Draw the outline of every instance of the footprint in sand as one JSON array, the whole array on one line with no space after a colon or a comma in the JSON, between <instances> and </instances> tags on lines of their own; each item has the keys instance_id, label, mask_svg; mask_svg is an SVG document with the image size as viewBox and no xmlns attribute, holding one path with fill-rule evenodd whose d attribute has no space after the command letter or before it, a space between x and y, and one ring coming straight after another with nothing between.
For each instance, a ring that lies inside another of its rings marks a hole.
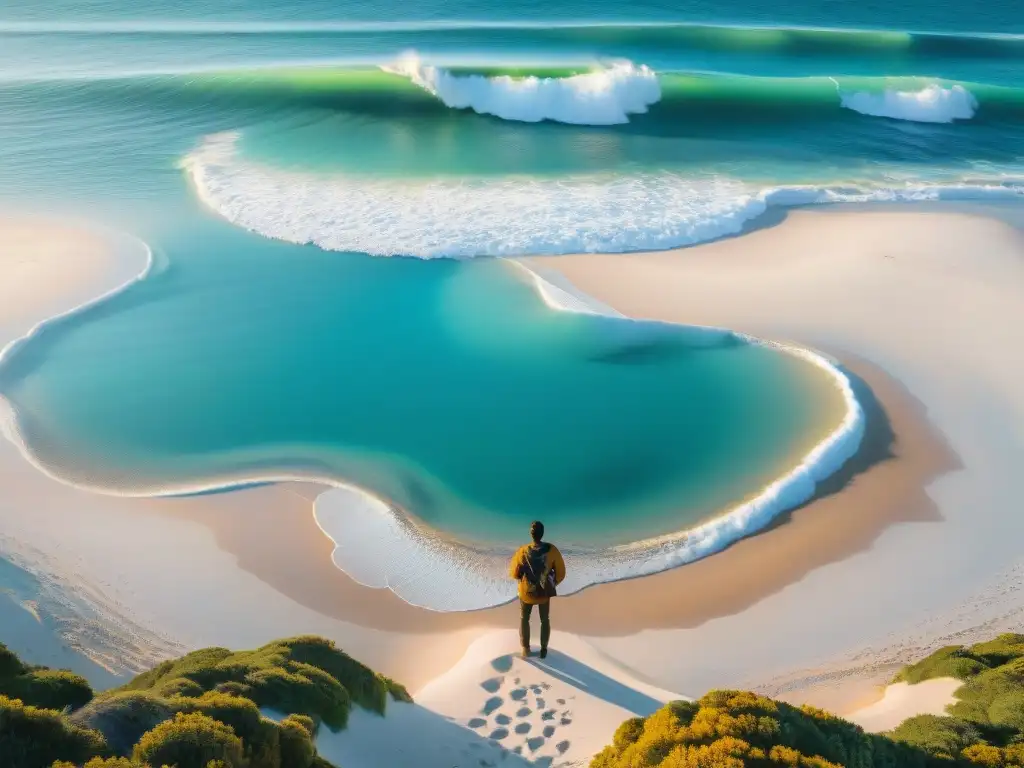
<instances>
[{"instance_id":1,"label":"footprint in sand","mask_svg":"<svg viewBox=\"0 0 1024 768\"><path fill-rule=\"evenodd\" d=\"M556 704L564 706L566 704L566 700L561 698L556 700Z\"/></svg>"},{"instance_id":2,"label":"footprint in sand","mask_svg":"<svg viewBox=\"0 0 1024 768\"><path fill-rule=\"evenodd\" d=\"M511 669L513 661L511 655L507 655L492 659L491 664L492 668L499 672L507 672Z\"/></svg>"},{"instance_id":3,"label":"footprint in sand","mask_svg":"<svg viewBox=\"0 0 1024 768\"><path fill-rule=\"evenodd\" d=\"M488 738L495 741L500 741L506 738L510 734L506 728L498 728L491 732Z\"/></svg>"},{"instance_id":4,"label":"footprint in sand","mask_svg":"<svg viewBox=\"0 0 1024 768\"><path fill-rule=\"evenodd\" d=\"M511 751L517 755L521 755L523 750L521 745L516 747Z\"/></svg>"},{"instance_id":5,"label":"footprint in sand","mask_svg":"<svg viewBox=\"0 0 1024 768\"><path fill-rule=\"evenodd\" d=\"M556 749L560 755L564 754L568 750L570 746L570 742L568 740L564 740L556 745Z\"/></svg>"},{"instance_id":6,"label":"footprint in sand","mask_svg":"<svg viewBox=\"0 0 1024 768\"><path fill-rule=\"evenodd\" d=\"M504 702L504 700L500 697L495 696L488 699L485 703L481 711L481 714L488 716L501 707Z\"/></svg>"},{"instance_id":7,"label":"footprint in sand","mask_svg":"<svg viewBox=\"0 0 1024 768\"><path fill-rule=\"evenodd\" d=\"M533 752L537 751L545 742L545 739L541 737L534 737L527 740L527 746L530 751Z\"/></svg>"},{"instance_id":8,"label":"footprint in sand","mask_svg":"<svg viewBox=\"0 0 1024 768\"><path fill-rule=\"evenodd\" d=\"M487 723L486 719L480 718L471 718L467 724L469 728L476 729L484 727Z\"/></svg>"},{"instance_id":9,"label":"footprint in sand","mask_svg":"<svg viewBox=\"0 0 1024 768\"><path fill-rule=\"evenodd\" d=\"M500 688L504 679L500 677L496 677L483 681L480 685L483 689L490 693L496 693Z\"/></svg>"},{"instance_id":10,"label":"footprint in sand","mask_svg":"<svg viewBox=\"0 0 1024 768\"><path fill-rule=\"evenodd\" d=\"M514 700L519 701L525 700L527 693L525 688L518 688L514 690L508 695Z\"/></svg>"},{"instance_id":11,"label":"footprint in sand","mask_svg":"<svg viewBox=\"0 0 1024 768\"><path fill-rule=\"evenodd\" d=\"M556 731L556 727L552 725L544 726L543 733L544 738L551 738Z\"/></svg>"},{"instance_id":12,"label":"footprint in sand","mask_svg":"<svg viewBox=\"0 0 1024 768\"><path fill-rule=\"evenodd\" d=\"M541 714L541 719L545 721L549 721L554 719L556 715L556 710L552 709L546 711Z\"/></svg>"},{"instance_id":13,"label":"footprint in sand","mask_svg":"<svg viewBox=\"0 0 1024 768\"><path fill-rule=\"evenodd\" d=\"M544 709L546 706L545 700L542 698L538 698L536 701L536 705L538 709Z\"/></svg>"},{"instance_id":14,"label":"footprint in sand","mask_svg":"<svg viewBox=\"0 0 1024 768\"><path fill-rule=\"evenodd\" d=\"M527 717L532 714L532 710L528 707L523 707L516 712L516 718L523 718Z\"/></svg>"},{"instance_id":15,"label":"footprint in sand","mask_svg":"<svg viewBox=\"0 0 1024 768\"><path fill-rule=\"evenodd\" d=\"M561 718L559 723L563 726L567 726L572 724L571 713L565 713Z\"/></svg>"},{"instance_id":16,"label":"footprint in sand","mask_svg":"<svg viewBox=\"0 0 1024 768\"><path fill-rule=\"evenodd\" d=\"M508 725L512 722L512 718L505 714L499 714L495 717L495 721L500 725Z\"/></svg>"},{"instance_id":17,"label":"footprint in sand","mask_svg":"<svg viewBox=\"0 0 1024 768\"><path fill-rule=\"evenodd\" d=\"M516 734L523 735L529 733L532 728L531 723L525 722L517 725L514 730Z\"/></svg>"}]
</instances>

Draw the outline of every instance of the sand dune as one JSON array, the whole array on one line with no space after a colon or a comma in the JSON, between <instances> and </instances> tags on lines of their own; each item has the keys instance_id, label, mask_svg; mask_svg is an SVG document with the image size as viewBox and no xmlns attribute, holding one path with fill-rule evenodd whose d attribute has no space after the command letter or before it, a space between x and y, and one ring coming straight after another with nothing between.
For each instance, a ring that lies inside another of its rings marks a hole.
<instances>
[{"instance_id":1,"label":"sand dune","mask_svg":"<svg viewBox=\"0 0 1024 768\"><path fill-rule=\"evenodd\" d=\"M609 741L616 728L629 717L649 715L666 702L684 697L642 682L576 637L555 632L549 657L521 659L515 631L492 631L475 640L455 666L414 693L415 705L392 704L385 719L363 712L356 713L348 729L338 734L321 733L317 743L320 754L339 765L359 765L368 768L389 768L400 765L415 765L419 768L450 768L454 766L582 766Z\"/></svg>"},{"instance_id":2,"label":"sand dune","mask_svg":"<svg viewBox=\"0 0 1024 768\"><path fill-rule=\"evenodd\" d=\"M846 718L871 732L879 732L893 729L907 718L921 714L946 715L946 707L955 701L954 692L963 685L963 681L952 678L936 678L911 685L904 682L892 684L885 689L882 699L872 704L847 714Z\"/></svg>"}]
</instances>

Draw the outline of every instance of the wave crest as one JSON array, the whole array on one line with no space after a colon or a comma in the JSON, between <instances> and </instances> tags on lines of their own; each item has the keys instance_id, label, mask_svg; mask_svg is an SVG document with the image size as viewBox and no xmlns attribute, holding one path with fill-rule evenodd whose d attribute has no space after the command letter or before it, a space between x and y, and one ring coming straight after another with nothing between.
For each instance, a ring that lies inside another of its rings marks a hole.
<instances>
[{"instance_id":1,"label":"wave crest","mask_svg":"<svg viewBox=\"0 0 1024 768\"><path fill-rule=\"evenodd\" d=\"M935 83L916 91L886 90L881 93L858 92L845 94L839 91L842 106L866 115L918 122L945 123L973 118L978 107L978 101L972 93L961 85L956 85L946 88Z\"/></svg>"},{"instance_id":2,"label":"wave crest","mask_svg":"<svg viewBox=\"0 0 1024 768\"><path fill-rule=\"evenodd\" d=\"M627 123L631 114L643 113L662 96L657 74L647 67L624 62L591 72L564 77L458 75L440 67L424 64L416 54L407 54L382 70L404 76L452 108L467 109L508 120L527 122L551 121L581 125L611 125Z\"/></svg>"},{"instance_id":3,"label":"wave crest","mask_svg":"<svg viewBox=\"0 0 1024 768\"><path fill-rule=\"evenodd\" d=\"M620 252L680 247L735 234L770 207L849 202L890 202L988 198L1020 200L1024 188L1020 179L1001 178L990 183L905 183L882 187L833 187L800 185L760 188L729 177L665 172L622 176L600 175L547 178L506 177L492 178L382 179L285 171L249 161L237 152L238 133L211 135L183 161L198 194L206 205L230 222L268 237L338 251L353 251L382 256L402 255L423 258L554 254L578 252Z\"/></svg>"}]
</instances>

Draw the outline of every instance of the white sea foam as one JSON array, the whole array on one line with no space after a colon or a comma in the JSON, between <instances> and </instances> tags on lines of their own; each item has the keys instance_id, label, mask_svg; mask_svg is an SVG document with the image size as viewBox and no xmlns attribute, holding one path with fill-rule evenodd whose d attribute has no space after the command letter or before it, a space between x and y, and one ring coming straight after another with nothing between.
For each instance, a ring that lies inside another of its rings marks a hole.
<instances>
[{"instance_id":1,"label":"white sea foam","mask_svg":"<svg viewBox=\"0 0 1024 768\"><path fill-rule=\"evenodd\" d=\"M315 502L316 523L335 543L333 562L356 581L370 587L387 588L411 604L442 611L475 610L514 600L515 586L506 575L508 552L487 551L451 541L425 528L382 501L354 488L340 488L322 493ZM840 425L792 470L764 489L756 498L695 528L656 538L601 550L564 549L568 574L559 594L569 595L590 585L651 574L703 558L767 526L776 516L812 498L817 484L840 468L858 449L864 432L864 414L846 375L831 361L812 350L762 341L719 328L686 326L694 338L707 335L709 343L719 343L723 335L734 335L752 343L767 344L819 367L836 382L848 409ZM560 278L552 281L517 262L508 262L524 272L548 305L559 310L613 316L625 322L635 322L591 299Z\"/></svg>"},{"instance_id":2,"label":"white sea foam","mask_svg":"<svg viewBox=\"0 0 1024 768\"><path fill-rule=\"evenodd\" d=\"M521 177L489 178L391 179L312 174L281 170L247 160L238 151L238 133L211 135L183 161L200 198L212 209L231 222L267 237L334 250L431 258L654 250L690 245L741 232L747 224L770 208L823 203L917 201L1021 196L1024 187L1010 179L988 184L925 184L909 182L882 188L796 186L759 188L729 177L662 172L627 175L581 175L554 179Z\"/></svg>"},{"instance_id":3,"label":"white sea foam","mask_svg":"<svg viewBox=\"0 0 1024 768\"><path fill-rule=\"evenodd\" d=\"M971 119L978 108L978 102L972 93L961 85L946 87L936 84L931 84L917 91L886 90L880 93L863 92L843 93L836 84L842 106L866 115L918 122L943 123Z\"/></svg>"},{"instance_id":4,"label":"white sea foam","mask_svg":"<svg viewBox=\"0 0 1024 768\"><path fill-rule=\"evenodd\" d=\"M515 121L536 122L547 120L571 124L590 125L610 125L628 122L630 114L643 113L662 96L656 73L645 66L636 66L628 62L616 63L595 71L562 78L529 76L525 77L469 75L459 75L440 67L423 63L415 53L404 55L383 70L407 77L414 83L435 96L447 106L457 109L471 109L476 112Z\"/></svg>"}]
</instances>

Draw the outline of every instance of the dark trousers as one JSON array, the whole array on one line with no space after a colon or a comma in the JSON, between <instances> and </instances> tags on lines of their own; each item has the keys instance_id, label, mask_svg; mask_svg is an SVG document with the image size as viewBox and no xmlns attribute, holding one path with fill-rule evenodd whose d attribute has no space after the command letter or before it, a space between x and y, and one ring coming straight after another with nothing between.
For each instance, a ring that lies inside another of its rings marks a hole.
<instances>
[{"instance_id":1,"label":"dark trousers","mask_svg":"<svg viewBox=\"0 0 1024 768\"><path fill-rule=\"evenodd\" d=\"M531 632L530 621L534 605L520 601L521 609L520 634L521 647L529 649ZM550 602L538 604L540 621L540 642L542 650L547 648L550 635Z\"/></svg>"}]
</instances>

